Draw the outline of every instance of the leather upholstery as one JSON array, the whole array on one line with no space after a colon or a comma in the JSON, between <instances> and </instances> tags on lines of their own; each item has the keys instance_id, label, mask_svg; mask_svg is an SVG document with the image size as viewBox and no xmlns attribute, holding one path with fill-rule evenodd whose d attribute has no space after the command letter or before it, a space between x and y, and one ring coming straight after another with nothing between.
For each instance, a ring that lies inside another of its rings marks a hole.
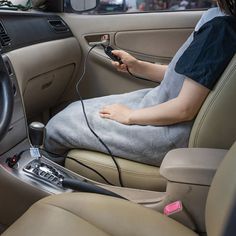
<instances>
[{"instance_id":1,"label":"leather upholstery","mask_svg":"<svg viewBox=\"0 0 236 236\"><path fill-rule=\"evenodd\" d=\"M140 189L154 190L159 191L165 191L166 184L166 180L160 175L160 169L157 167L134 162L125 159L117 158L118 163L122 171L122 178L125 186ZM89 166L95 169L99 172L103 174L106 178L114 184L119 185L117 175L118 177L117 170L113 162L109 156L105 154L93 151L81 150L71 150L68 154L68 156L72 157ZM81 175L100 182L104 182L104 180L95 173L69 159L67 159L65 163L65 167Z\"/></svg>"},{"instance_id":2,"label":"leather upholstery","mask_svg":"<svg viewBox=\"0 0 236 236\"><path fill-rule=\"evenodd\" d=\"M127 201L114 198L94 194L82 193L74 193L72 194L63 194L46 198L36 203L1 236L33 236L55 236L66 236L64 235L76 236L80 235L85 236L91 235L102 236L108 235L121 236L129 235L127 236L146 236L197 236L194 232L177 222L157 212Z\"/></svg>"},{"instance_id":3,"label":"leather upholstery","mask_svg":"<svg viewBox=\"0 0 236 236\"><path fill-rule=\"evenodd\" d=\"M236 98L235 94L236 88L236 55L231 61L215 87L209 95L203 105L194 123L191 133L189 143L189 147L198 147L228 149L236 139L236 128L235 124L236 116L236 109L234 109L236 102ZM150 166L143 164L135 165L134 162L126 161L121 167L123 177L127 187L133 187L143 189L162 191L165 187L165 182L161 176L159 168ZM72 156L81 161L83 161L87 158L89 159L88 164L94 167L98 168L99 172L107 176L111 181L115 181L117 179L117 175L116 171L107 171L107 168L110 168L109 161L110 157L107 155L100 155L98 152L74 150L67 155ZM101 181L89 171L84 168L79 168L76 164L66 161L66 167L86 177ZM129 174L125 173L125 166L128 165L128 170ZM118 158L119 161L123 163L123 160Z\"/></svg>"},{"instance_id":4,"label":"leather upholstery","mask_svg":"<svg viewBox=\"0 0 236 236\"><path fill-rule=\"evenodd\" d=\"M212 183L208 196L206 208L206 225L207 231L209 236L220 236L224 235L227 236L231 236L236 235L236 226L235 222L236 216L236 163L236 141L233 146L227 154L222 163L218 169Z\"/></svg>"},{"instance_id":5,"label":"leather upholstery","mask_svg":"<svg viewBox=\"0 0 236 236\"><path fill-rule=\"evenodd\" d=\"M189 147L199 147L212 148L229 149L232 145L236 139L236 128L235 124L236 116L236 111L235 107L236 103L236 98L235 94L236 88L236 56L234 56L230 63L221 77L219 81L207 98L197 116L192 129L189 142Z\"/></svg>"},{"instance_id":6,"label":"leather upholstery","mask_svg":"<svg viewBox=\"0 0 236 236\"><path fill-rule=\"evenodd\" d=\"M168 236L192 236L197 235L189 229L177 222L155 211L127 201L111 197L85 193L69 193L48 197L43 199L36 203L20 218L1 235L6 236L32 236L30 235L39 236L53 235L58 236L71 235L107 235L122 236L126 235L133 236L143 235ZM236 231L235 218L236 200L236 174L235 170L236 162L236 142L227 154L217 171L212 183L208 196L206 208L206 227L208 236L218 236L235 235Z\"/></svg>"},{"instance_id":7,"label":"leather upholstery","mask_svg":"<svg viewBox=\"0 0 236 236\"><path fill-rule=\"evenodd\" d=\"M228 150L220 149L195 148L194 148L183 148L177 149L168 152L163 161L161 165L160 171L161 175L165 177L169 181L180 183L187 183L191 184L198 185L210 186L213 178L217 169L224 158Z\"/></svg>"}]
</instances>

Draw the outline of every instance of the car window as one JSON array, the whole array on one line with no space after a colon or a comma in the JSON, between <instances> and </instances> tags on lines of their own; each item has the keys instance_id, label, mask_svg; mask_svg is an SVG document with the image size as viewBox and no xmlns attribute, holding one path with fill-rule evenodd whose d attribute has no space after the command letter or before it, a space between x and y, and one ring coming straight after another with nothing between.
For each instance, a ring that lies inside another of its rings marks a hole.
<instances>
[{"instance_id":1,"label":"car window","mask_svg":"<svg viewBox=\"0 0 236 236\"><path fill-rule=\"evenodd\" d=\"M100 0L100 3L96 9L87 13L92 14L108 14L136 12L143 12L164 11L176 11L200 9L206 9L217 6L216 5L216 1L212 0ZM78 2L78 0L66 0L71 2L71 6L75 5L75 2Z\"/></svg>"}]
</instances>

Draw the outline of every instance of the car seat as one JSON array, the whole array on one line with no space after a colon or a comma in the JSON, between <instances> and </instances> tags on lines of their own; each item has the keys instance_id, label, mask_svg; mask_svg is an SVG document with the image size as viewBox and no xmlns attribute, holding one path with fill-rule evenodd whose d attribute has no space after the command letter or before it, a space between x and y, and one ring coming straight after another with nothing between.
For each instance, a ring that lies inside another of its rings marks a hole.
<instances>
[{"instance_id":1,"label":"car seat","mask_svg":"<svg viewBox=\"0 0 236 236\"><path fill-rule=\"evenodd\" d=\"M236 116L236 110L234 109L236 102L236 97L235 93L236 89L236 57L235 55L214 88L209 94L195 120L190 136L189 143L189 147L200 147L211 148L228 149L233 143L236 138L236 128L235 124ZM158 191L165 191L166 181L160 174L158 167L139 163L132 161L126 160L125 157L121 158L117 157L117 161L121 169L122 177L125 186L128 187ZM119 186L117 171L111 159L111 157L105 154L93 151L74 149L68 153L68 156L72 157L85 164L97 170L111 182ZM65 162L65 167L85 177L104 183L103 179L90 170L67 158Z\"/></svg>"}]
</instances>

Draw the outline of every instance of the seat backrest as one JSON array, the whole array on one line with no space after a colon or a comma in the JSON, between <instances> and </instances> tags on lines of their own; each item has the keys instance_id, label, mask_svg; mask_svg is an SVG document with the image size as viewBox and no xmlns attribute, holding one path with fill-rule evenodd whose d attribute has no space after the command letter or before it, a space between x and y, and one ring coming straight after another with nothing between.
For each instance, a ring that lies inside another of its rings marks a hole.
<instances>
[{"instance_id":1,"label":"seat backrest","mask_svg":"<svg viewBox=\"0 0 236 236\"><path fill-rule=\"evenodd\" d=\"M189 147L195 147L216 148L229 149L232 145L236 138L236 124L235 126L236 118L236 54L231 61L222 75L220 79L214 88L208 96L196 118L191 132L189 143Z\"/></svg>"},{"instance_id":2,"label":"seat backrest","mask_svg":"<svg viewBox=\"0 0 236 236\"><path fill-rule=\"evenodd\" d=\"M236 235L236 170L236 141L225 157L217 171L213 180L208 196L206 207L206 227L208 236L232 236Z\"/></svg>"}]
</instances>

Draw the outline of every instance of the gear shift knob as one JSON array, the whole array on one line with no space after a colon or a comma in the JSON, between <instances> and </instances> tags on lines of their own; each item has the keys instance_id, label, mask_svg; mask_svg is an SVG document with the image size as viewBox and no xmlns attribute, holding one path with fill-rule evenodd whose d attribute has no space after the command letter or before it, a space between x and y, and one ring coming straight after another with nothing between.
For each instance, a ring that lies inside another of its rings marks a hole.
<instances>
[{"instance_id":1,"label":"gear shift knob","mask_svg":"<svg viewBox=\"0 0 236 236\"><path fill-rule=\"evenodd\" d=\"M32 122L29 126L29 135L30 141L33 147L37 147L35 148L42 146L44 143L45 132L45 128L44 124L43 124L39 122Z\"/></svg>"}]
</instances>

